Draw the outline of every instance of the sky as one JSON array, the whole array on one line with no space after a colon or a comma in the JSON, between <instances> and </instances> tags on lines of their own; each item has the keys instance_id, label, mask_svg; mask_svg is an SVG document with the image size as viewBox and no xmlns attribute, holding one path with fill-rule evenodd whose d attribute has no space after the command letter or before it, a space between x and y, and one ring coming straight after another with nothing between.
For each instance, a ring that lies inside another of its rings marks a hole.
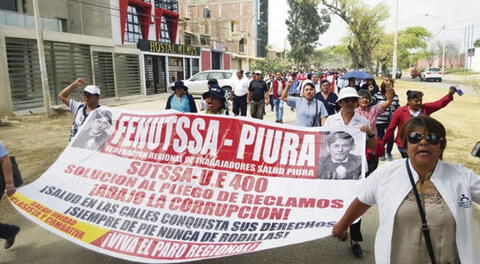
<instances>
[{"instance_id":1,"label":"sky","mask_svg":"<svg viewBox=\"0 0 480 264\"><path fill-rule=\"evenodd\" d=\"M398 29L401 30L411 26L423 26L435 36L430 42L443 41L443 35L442 28L444 22L445 24L445 34L447 41L452 41L459 42L460 47L464 48L465 28L468 24L474 24L474 40L480 37L480 0L399 0L399 20ZM269 0L269 43L275 50L283 50L286 46L288 49L288 42L286 38L288 32L285 22L288 16L288 9L287 0ZM331 14L332 21L328 30L319 37L319 41L323 47L338 45L343 37L347 36L348 32L346 24L339 18ZM390 11L390 17L383 24L387 33L393 33L395 22L395 8L396 0L361 0L366 4L372 6L381 2L385 4Z\"/></svg>"}]
</instances>

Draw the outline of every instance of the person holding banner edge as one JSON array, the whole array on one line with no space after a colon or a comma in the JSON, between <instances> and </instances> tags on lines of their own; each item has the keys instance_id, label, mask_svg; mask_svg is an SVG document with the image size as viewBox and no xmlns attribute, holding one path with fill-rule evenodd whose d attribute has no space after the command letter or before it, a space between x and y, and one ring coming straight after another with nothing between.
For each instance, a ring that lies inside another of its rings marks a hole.
<instances>
[{"instance_id":1,"label":"person holding banner edge","mask_svg":"<svg viewBox=\"0 0 480 264\"><path fill-rule=\"evenodd\" d=\"M13 195L16 191L13 181L13 175L11 162L9 157L8 152L4 145L2 141L0 141L0 166L3 173L4 180L5 184L5 193L9 196ZM14 244L16 236L20 232L20 227L13 225L8 224L0 223L0 238L5 239L4 248L9 249ZM0 199L4 195L0 193Z\"/></svg>"},{"instance_id":2,"label":"person holding banner edge","mask_svg":"<svg viewBox=\"0 0 480 264\"><path fill-rule=\"evenodd\" d=\"M362 215L373 205L377 204L380 217L380 222L375 241L375 255L376 263L477 263L480 258L480 252L475 240L473 221L473 202L480 203L480 176L462 165L446 163L442 159L447 141L445 128L440 122L428 116L422 115L409 120L403 127L400 133L400 137L405 148L408 158L392 161L376 170L362 185L358 195L341 218L333 228L332 235L343 240L346 235L346 230L353 221Z\"/></svg>"},{"instance_id":3,"label":"person holding banner edge","mask_svg":"<svg viewBox=\"0 0 480 264\"><path fill-rule=\"evenodd\" d=\"M83 124L89 113L95 109L100 107L99 100L100 94L100 90L97 86L93 85L87 85L84 89L84 98L83 102L79 102L75 100L70 98L71 93L72 93L79 87L86 83L85 79L81 78L77 78L77 79L59 93L58 97L63 103L69 107L71 112L74 113L74 120L72 124L71 133L69 139L70 142L75 135Z\"/></svg>"},{"instance_id":4,"label":"person holding banner edge","mask_svg":"<svg viewBox=\"0 0 480 264\"><path fill-rule=\"evenodd\" d=\"M325 124L326 127L332 126L335 127L358 127L363 132L367 133L367 138L366 147L370 149L374 150L376 146L376 137L369 125L369 121L357 113L355 111L359 103L359 97L355 88L347 87L340 90L337 101L341 108L338 113L327 117ZM363 256L363 251L359 243L363 238L361 232L361 220L350 227L350 232L351 238L350 242L353 254L357 257Z\"/></svg>"}]
</instances>

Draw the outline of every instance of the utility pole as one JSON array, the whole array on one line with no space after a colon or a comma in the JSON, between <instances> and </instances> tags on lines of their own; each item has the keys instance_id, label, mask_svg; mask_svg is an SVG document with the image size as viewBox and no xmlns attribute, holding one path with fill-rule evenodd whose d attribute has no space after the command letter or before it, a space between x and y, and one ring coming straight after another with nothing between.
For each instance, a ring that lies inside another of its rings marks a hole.
<instances>
[{"instance_id":1,"label":"utility pole","mask_svg":"<svg viewBox=\"0 0 480 264\"><path fill-rule=\"evenodd\" d=\"M464 51L464 68L463 70L465 73L466 69L467 53L467 26L465 26L464 39L463 45Z\"/></svg>"},{"instance_id":2,"label":"utility pole","mask_svg":"<svg viewBox=\"0 0 480 264\"><path fill-rule=\"evenodd\" d=\"M445 73L445 47L446 45L445 30L446 32L445 23L442 28L443 32L443 36L442 53L442 71L444 75Z\"/></svg>"},{"instance_id":3,"label":"utility pole","mask_svg":"<svg viewBox=\"0 0 480 264\"><path fill-rule=\"evenodd\" d=\"M36 32L38 52L39 63L40 65L41 79L43 98L44 107L46 116L49 117L52 115L50 95L48 80L48 76L46 66L44 49L43 40L43 32L41 20L39 13L38 0L33 0L34 15Z\"/></svg>"},{"instance_id":4,"label":"utility pole","mask_svg":"<svg viewBox=\"0 0 480 264\"><path fill-rule=\"evenodd\" d=\"M395 19L394 38L393 58L392 65L392 79L396 79L397 61L397 56L398 36L398 27L399 7L399 0L396 0L396 12Z\"/></svg>"}]
</instances>

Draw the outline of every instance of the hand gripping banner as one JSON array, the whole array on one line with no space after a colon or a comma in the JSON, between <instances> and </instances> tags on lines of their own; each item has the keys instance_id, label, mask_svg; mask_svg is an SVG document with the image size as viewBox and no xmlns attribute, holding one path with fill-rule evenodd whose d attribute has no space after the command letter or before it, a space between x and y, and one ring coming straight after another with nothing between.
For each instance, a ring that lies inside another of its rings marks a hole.
<instances>
[{"instance_id":1,"label":"hand gripping banner","mask_svg":"<svg viewBox=\"0 0 480 264\"><path fill-rule=\"evenodd\" d=\"M365 170L365 135L357 128L306 128L236 117L196 114L185 114L171 111L150 113L104 108L93 111L75 137L53 165L36 181L19 189L9 200L26 217L50 231L86 248L123 259L147 263L184 262L246 253L303 242L329 236L332 228L354 198L356 187Z\"/></svg>"}]
</instances>

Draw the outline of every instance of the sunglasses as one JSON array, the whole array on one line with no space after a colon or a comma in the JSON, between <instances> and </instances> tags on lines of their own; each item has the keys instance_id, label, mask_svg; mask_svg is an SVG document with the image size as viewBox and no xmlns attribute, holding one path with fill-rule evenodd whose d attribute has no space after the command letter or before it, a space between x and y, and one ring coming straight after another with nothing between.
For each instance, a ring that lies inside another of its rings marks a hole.
<instances>
[{"instance_id":1,"label":"sunglasses","mask_svg":"<svg viewBox=\"0 0 480 264\"><path fill-rule=\"evenodd\" d=\"M423 138L430 144L435 145L439 144L443 139L438 135L434 133L429 134L427 135L423 135L419 133L413 132L409 134L408 138L408 142L412 144L416 144L420 142Z\"/></svg>"},{"instance_id":2,"label":"sunglasses","mask_svg":"<svg viewBox=\"0 0 480 264\"><path fill-rule=\"evenodd\" d=\"M360 100L357 98L346 98L341 100L346 103L358 102Z\"/></svg>"}]
</instances>

